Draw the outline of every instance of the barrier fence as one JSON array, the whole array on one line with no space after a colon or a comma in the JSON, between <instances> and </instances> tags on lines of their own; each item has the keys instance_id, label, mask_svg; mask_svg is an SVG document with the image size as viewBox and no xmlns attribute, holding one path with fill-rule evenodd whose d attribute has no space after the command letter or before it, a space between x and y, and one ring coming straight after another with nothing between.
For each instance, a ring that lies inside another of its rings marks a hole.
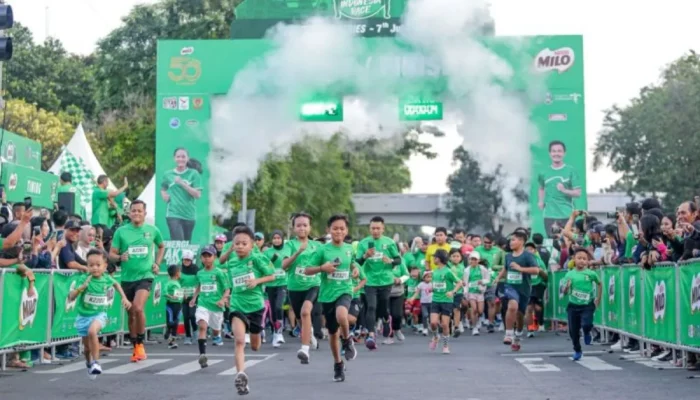
<instances>
[{"instance_id":1,"label":"barrier fence","mask_svg":"<svg viewBox=\"0 0 700 400\"><path fill-rule=\"evenodd\" d=\"M700 353L700 258L677 263L657 263L650 271L635 264L602 266L598 271L604 292L594 315L594 324L605 333L614 333L640 340L643 350L648 343L685 352ZM552 273L548 282L548 293L545 306L545 317L556 323L567 322L568 296L564 294L566 271L557 271Z\"/></svg>"},{"instance_id":2,"label":"barrier fence","mask_svg":"<svg viewBox=\"0 0 700 400\"><path fill-rule=\"evenodd\" d=\"M28 281L10 269L1 269L0 274L0 355L2 355L2 366L4 370L7 353L42 348L50 348L55 355L55 346L79 341L80 339L74 326L77 315L76 301L68 301L68 293L75 289L78 273L68 270L33 270L35 275L34 294L28 294ZM165 327L166 318L164 289L165 283L168 278L167 274L161 273L155 279L148 299L144 308L146 319L146 329L151 330ZM126 311L122 306L120 293L110 288L108 295L110 305L107 325L102 331L102 335L122 335L128 332ZM120 281L118 273L114 278Z\"/></svg>"}]
</instances>

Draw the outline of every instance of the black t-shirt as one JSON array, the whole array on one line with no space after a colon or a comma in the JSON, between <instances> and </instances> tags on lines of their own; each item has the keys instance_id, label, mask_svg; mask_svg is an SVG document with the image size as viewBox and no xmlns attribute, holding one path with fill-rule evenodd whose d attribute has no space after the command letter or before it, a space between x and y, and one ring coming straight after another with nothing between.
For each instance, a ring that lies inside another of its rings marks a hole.
<instances>
[{"instance_id":1,"label":"black t-shirt","mask_svg":"<svg viewBox=\"0 0 700 400\"><path fill-rule=\"evenodd\" d=\"M67 264L73 261L77 262L81 265L86 266L87 262L84 260L76 253L72 243L67 243L61 250L59 254L59 269L70 269Z\"/></svg>"}]
</instances>

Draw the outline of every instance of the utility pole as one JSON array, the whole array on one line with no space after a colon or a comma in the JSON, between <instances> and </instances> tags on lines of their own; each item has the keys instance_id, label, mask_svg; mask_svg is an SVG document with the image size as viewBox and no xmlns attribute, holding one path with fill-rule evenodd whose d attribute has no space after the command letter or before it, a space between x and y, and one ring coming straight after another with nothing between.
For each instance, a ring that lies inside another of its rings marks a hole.
<instances>
[{"instance_id":1,"label":"utility pole","mask_svg":"<svg viewBox=\"0 0 700 400\"><path fill-rule=\"evenodd\" d=\"M247 178L244 178L242 185L241 211L240 215L238 219L239 220L238 222L248 223L247 218L247 190L248 192L247 183Z\"/></svg>"}]
</instances>

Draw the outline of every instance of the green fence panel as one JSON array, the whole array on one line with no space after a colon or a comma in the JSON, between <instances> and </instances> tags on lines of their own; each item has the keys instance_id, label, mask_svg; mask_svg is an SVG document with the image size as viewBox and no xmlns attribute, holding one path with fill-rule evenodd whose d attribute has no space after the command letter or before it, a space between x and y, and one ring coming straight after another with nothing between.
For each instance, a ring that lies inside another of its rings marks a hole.
<instances>
[{"instance_id":1,"label":"green fence panel","mask_svg":"<svg viewBox=\"0 0 700 400\"><path fill-rule=\"evenodd\" d=\"M0 348L22 345L31 345L46 342L49 321L48 316L50 300L49 282L51 277L47 274L35 273L34 293L28 294L28 280L15 273L5 272L2 281L3 298L0 337Z\"/></svg>"},{"instance_id":2,"label":"green fence panel","mask_svg":"<svg viewBox=\"0 0 700 400\"><path fill-rule=\"evenodd\" d=\"M602 325L615 329L620 329L622 324L621 320L622 318L622 276L621 267L617 266L604 266L602 269L602 286L605 291L601 299L601 304L597 313L601 315L602 319Z\"/></svg>"},{"instance_id":3,"label":"green fence panel","mask_svg":"<svg viewBox=\"0 0 700 400\"><path fill-rule=\"evenodd\" d=\"M126 316L126 313L121 303L122 302L122 298L118 291L111 289L108 292L108 297L112 303L107 312L108 319L107 320L107 325L100 331L104 334L108 334L120 332L123 329L127 329L126 324L123 323ZM115 274L114 277L118 283L121 279L119 274Z\"/></svg>"},{"instance_id":4,"label":"green fence panel","mask_svg":"<svg viewBox=\"0 0 700 400\"><path fill-rule=\"evenodd\" d=\"M564 279L565 275L569 271L564 270L560 271L553 272L554 281L553 285L556 290L556 307L554 311L554 315L556 319L564 321L568 321L567 305L568 307L568 295L564 294L564 289L566 285L566 281Z\"/></svg>"},{"instance_id":5,"label":"green fence panel","mask_svg":"<svg viewBox=\"0 0 700 400\"><path fill-rule=\"evenodd\" d=\"M680 340L683 345L690 346L700 347L700 260L692 260L687 263L682 263L679 268L679 282L680 286L679 290L680 306Z\"/></svg>"},{"instance_id":6,"label":"green fence panel","mask_svg":"<svg viewBox=\"0 0 700 400\"><path fill-rule=\"evenodd\" d=\"M603 318L603 305L599 304L596 308L594 312L594 316L593 320L594 326L602 326L604 321ZM601 282L603 282L603 271L600 269L595 270ZM597 299L597 285L593 285L594 291L593 299ZM605 286L606 285L602 284L603 290L605 290Z\"/></svg>"},{"instance_id":7,"label":"green fence panel","mask_svg":"<svg viewBox=\"0 0 700 400\"><path fill-rule=\"evenodd\" d=\"M675 266L655 266L653 269L644 271L644 291L643 295L644 307L644 327L643 332L645 337L654 340L672 343L676 343L676 291Z\"/></svg>"},{"instance_id":8,"label":"green fence panel","mask_svg":"<svg viewBox=\"0 0 700 400\"><path fill-rule=\"evenodd\" d=\"M149 298L146 303L144 308L147 330L157 326L163 326L166 322L166 305L165 296L163 292L165 288L165 284L168 278L167 274L163 274L161 273L154 279L150 293Z\"/></svg>"},{"instance_id":9,"label":"green fence panel","mask_svg":"<svg viewBox=\"0 0 700 400\"><path fill-rule=\"evenodd\" d=\"M65 274L54 271L53 280L54 308L52 328L52 340L62 339L79 335L75 326L75 321L78 315L76 307L77 299L69 302L68 297L69 293L76 288L78 276L83 274Z\"/></svg>"},{"instance_id":10,"label":"green fence panel","mask_svg":"<svg viewBox=\"0 0 700 400\"><path fill-rule=\"evenodd\" d=\"M642 271L640 267L636 265L624 265L621 268L622 291L625 293L621 300L621 305L623 314L623 324L621 324L620 329L635 335L641 336L643 332L642 325L642 307L643 301L642 292L643 288L642 281Z\"/></svg>"},{"instance_id":11,"label":"green fence panel","mask_svg":"<svg viewBox=\"0 0 700 400\"><path fill-rule=\"evenodd\" d=\"M554 284L554 279L551 271L549 274L549 278L547 282L547 289L544 295L544 317L545 321L551 320L554 316L554 302L552 296L556 291ZM540 324L544 324L541 321Z\"/></svg>"}]
</instances>

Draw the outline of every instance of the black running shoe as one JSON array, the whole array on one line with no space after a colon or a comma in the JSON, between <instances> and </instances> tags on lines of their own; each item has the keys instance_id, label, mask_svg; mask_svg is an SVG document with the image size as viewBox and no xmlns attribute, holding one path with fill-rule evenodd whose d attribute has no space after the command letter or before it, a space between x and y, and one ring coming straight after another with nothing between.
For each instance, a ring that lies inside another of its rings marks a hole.
<instances>
[{"instance_id":1,"label":"black running shoe","mask_svg":"<svg viewBox=\"0 0 700 400\"><path fill-rule=\"evenodd\" d=\"M342 350L343 348L345 359L349 361L355 359L357 355L357 352L354 344L354 340L351 338L347 338L349 339L343 339Z\"/></svg>"},{"instance_id":2,"label":"black running shoe","mask_svg":"<svg viewBox=\"0 0 700 400\"><path fill-rule=\"evenodd\" d=\"M241 395L245 395L249 394L248 378L245 372L239 372L236 376L234 383L235 386L238 394Z\"/></svg>"},{"instance_id":3,"label":"black running shoe","mask_svg":"<svg viewBox=\"0 0 700 400\"><path fill-rule=\"evenodd\" d=\"M341 362L339 363L335 363L334 366L334 381L337 382L344 382L345 378L345 371L344 364L345 363Z\"/></svg>"}]
</instances>

